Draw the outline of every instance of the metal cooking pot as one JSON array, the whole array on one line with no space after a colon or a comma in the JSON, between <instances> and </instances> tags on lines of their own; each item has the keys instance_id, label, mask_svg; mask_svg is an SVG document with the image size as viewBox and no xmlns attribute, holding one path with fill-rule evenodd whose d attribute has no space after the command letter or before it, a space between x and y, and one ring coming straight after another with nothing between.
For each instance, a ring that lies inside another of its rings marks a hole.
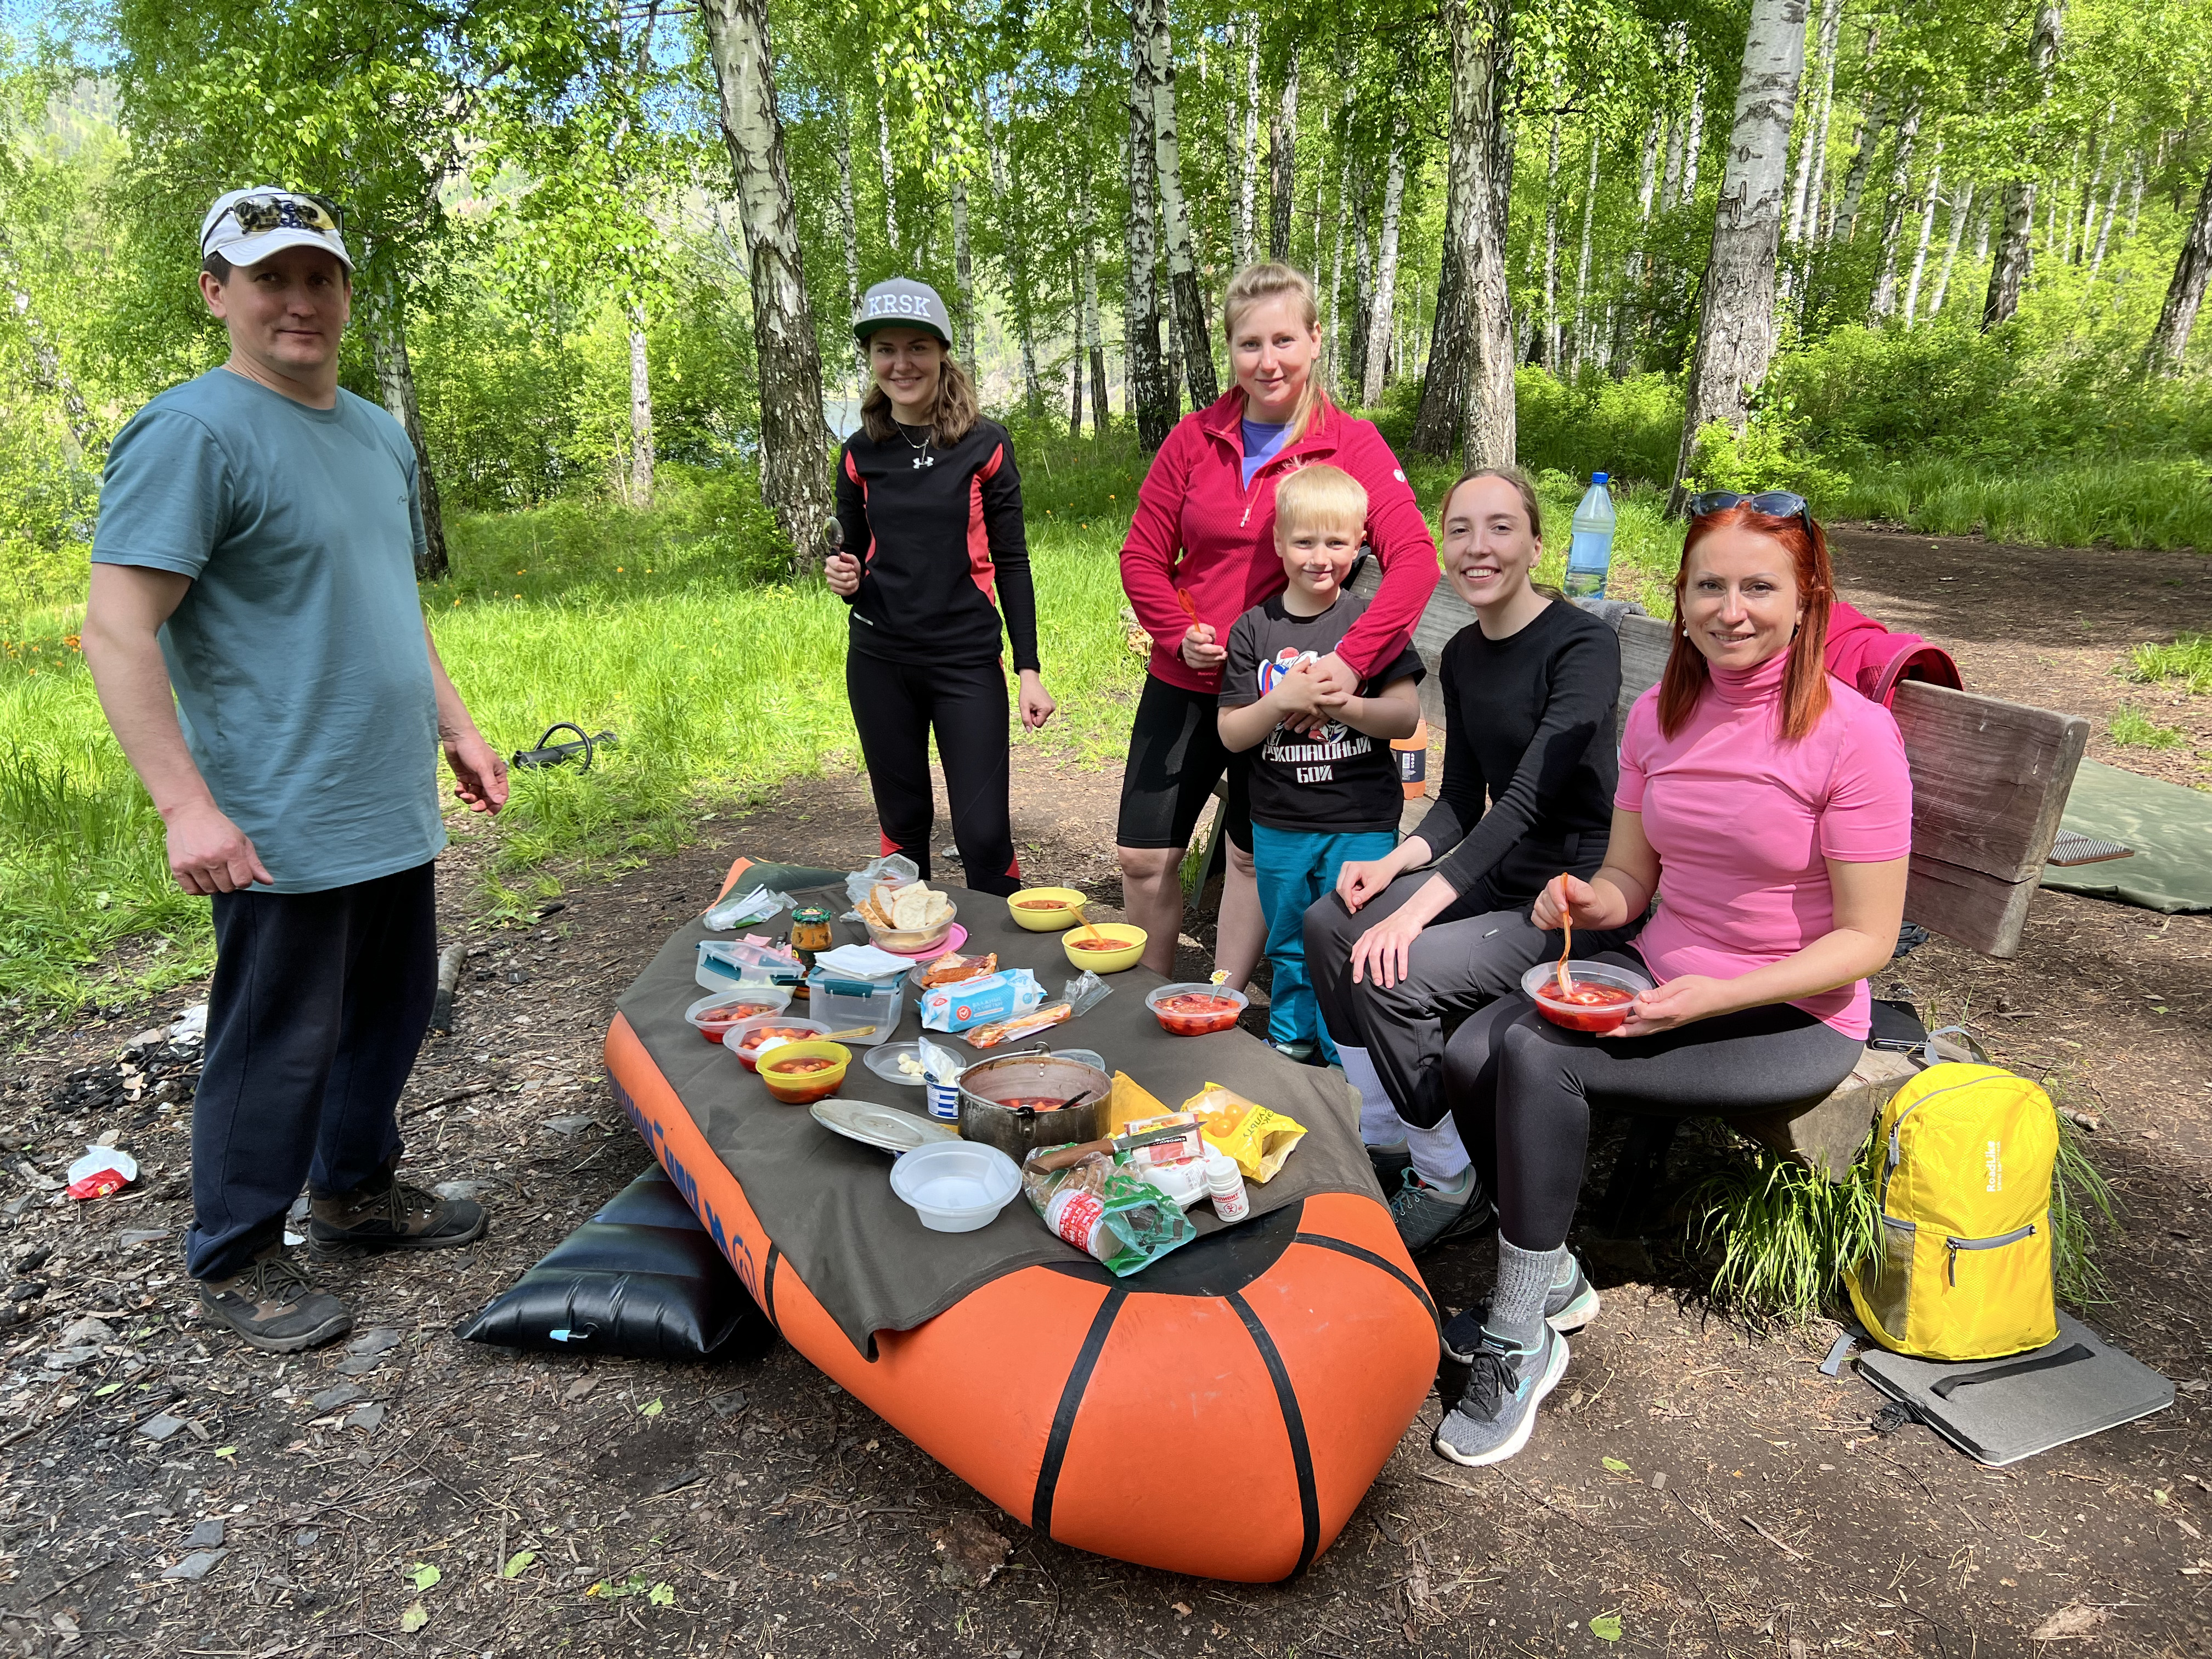
<instances>
[{"instance_id":1,"label":"metal cooking pot","mask_svg":"<svg viewBox=\"0 0 2212 1659\"><path fill-rule=\"evenodd\" d=\"M959 1077L959 1133L964 1139L995 1147L1020 1164L1034 1148L1102 1139L1106 1134L1112 1079L1099 1066L1041 1048L983 1060L965 1068ZM1045 1111L1006 1106L1005 1101L1041 1099L1057 1101L1086 1094L1088 1097L1076 1105Z\"/></svg>"}]
</instances>

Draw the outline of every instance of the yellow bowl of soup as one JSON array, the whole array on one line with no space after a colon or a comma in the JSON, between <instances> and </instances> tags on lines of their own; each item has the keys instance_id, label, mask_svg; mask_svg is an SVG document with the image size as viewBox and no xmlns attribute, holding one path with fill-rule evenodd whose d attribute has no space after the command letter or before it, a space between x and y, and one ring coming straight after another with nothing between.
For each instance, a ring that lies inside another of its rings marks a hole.
<instances>
[{"instance_id":1,"label":"yellow bowl of soup","mask_svg":"<svg viewBox=\"0 0 2212 1659\"><path fill-rule=\"evenodd\" d=\"M1078 890L1063 887L1042 887L1019 890L1007 898L1009 914L1017 925L1029 931L1046 932L1064 930L1079 921L1086 896Z\"/></svg>"},{"instance_id":2,"label":"yellow bowl of soup","mask_svg":"<svg viewBox=\"0 0 2212 1659\"><path fill-rule=\"evenodd\" d=\"M1144 929L1128 924L1110 922L1074 928L1063 935L1062 945L1068 959L1076 968L1103 974L1124 970L1139 962L1148 935Z\"/></svg>"}]
</instances>

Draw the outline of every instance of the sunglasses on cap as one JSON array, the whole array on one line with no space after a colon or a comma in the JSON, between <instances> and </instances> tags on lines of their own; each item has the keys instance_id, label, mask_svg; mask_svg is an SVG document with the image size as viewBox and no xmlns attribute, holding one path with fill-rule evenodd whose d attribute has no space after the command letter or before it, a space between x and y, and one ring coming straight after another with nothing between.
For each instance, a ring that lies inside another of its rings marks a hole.
<instances>
[{"instance_id":1,"label":"sunglasses on cap","mask_svg":"<svg viewBox=\"0 0 2212 1659\"><path fill-rule=\"evenodd\" d=\"M1747 495L1725 490L1705 491L1688 497L1686 509L1692 518L1703 517L1741 505L1770 516L1801 518L1809 534L1813 524L1807 501L1793 492L1776 490Z\"/></svg>"},{"instance_id":2,"label":"sunglasses on cap","mask_svg":"<svg viewBox=\"0 0 2212 1659\"><path fill-rule=\"evenodd\" d=\"M227 209L225 216L233 218L247 235L257 235L286 228L299 228L343 235L344 210L329 198L308 192L289 192L243 198Z\"/></svg>"}]
</instances>

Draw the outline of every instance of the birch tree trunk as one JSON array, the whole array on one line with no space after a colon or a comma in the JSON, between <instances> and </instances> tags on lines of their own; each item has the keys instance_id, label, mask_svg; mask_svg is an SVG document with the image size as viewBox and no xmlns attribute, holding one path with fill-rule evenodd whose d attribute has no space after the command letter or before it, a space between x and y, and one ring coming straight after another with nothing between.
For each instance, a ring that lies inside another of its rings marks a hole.
<instances>
[{"instance_id":1,"label":"birch tree trunk","mask_svg":"<svg viewBox=\"0 0 2212 1659\"><path fill-rule=\"evenodd\" d=\"M1243 23L1247 34L1247 57L1237 204L1235 225L1235 261L1240 270L1254 261L1258 161L1258 116L1260 93L1261 30L1257 15L1251 15Z\"/></svg>"},{"instance_id":2,"label":"birch tree trunk","mask_svg":"<svg viewBox=\"0 0 2212 1659\"><path fill-rule=\"evenodd\" d=\"M1127 272L1125 286L1125 340L1127 398L1135 413L1140 444L1146 452L1157 451L1180 415L1176 380L1162 353L1162 317L1157 276L1158 261L1156 147L1152 128L1155 106L1151 81L1149 0L1133 7L1130 53L1129 139L1126 155L1128 184Z\"/></svg>"},{"instance_id":3,"label":"birch tree trunk","mask_svg":"<svg viewBox=\"0 0 2212 1659\"><path fill-rule=\"evenodd\" d=\"M1087 234L1083 247L1084 278L1082 332L1089 352L1094 434L1103 439L1110 430L1109 388L1097 295L1097 259ZM1089 185L1084 185L1086 224L1089 219Z\"/></svg>"},{"instance_id":4,"label":"birch tree trunk","mask_svg":"<svg viewBox=\"0 0 2212 1659\"><path fill-rule=\"evenodd\" d=\"M1277 103L1270 115L1270 142L1269 259L1279 263L1289 260L1295 205L1295 155L1299 77L1299 53L1295 43L1289 50L1284 84Z\"/></svg>"},{"instance_id":5,"label":"birch tree trunk","mask_svg":"<svg viewBox=\"0 0 2212 1659\"><path fill-rule=\"evenodd\" d=\"M1334 225L1334 249L1329 276L1322 295L1322 325L1325 341L1327 376L1332 387L1342 386L1343 339L1340 298L1341 291L1346 224L1346 204L1351 185L1351 149L1352 88L1349 75L1346 75L1338 145L1340 164Z\"/></svg>"},{"instance_id":6,"label":"birch tree trunk","mask_svg":"<svg viewBox=\"0 0 2212 1659\"><path fill-rule=\"evenodd\" d=\"M2153 374L2178 375L2182 370L2194 323L2212 272L2212 171L2208 171L2191 230L2180 251L2157 325L2154 330L2144 357L2147 370Z\"/></svg>"},{"instance_id":7,"label":"birch tree trunk","mask_svg":"<svg viewBox=\"0 0 2212 1659\"><path fill-rule=\"evenodd\" d=\"M655 453L648 344L642 306L632 306L629 316L629 343L630 380L631 459L629 482L630 505L642 511L652 507L655 485Z\"/></svg>"},{"instance_id":8,"label":"birch tree trunk","mask_svg":"<svg viewBox=\"0 0 2212 1659\"><path fill-rule=\"evenodd\" d=\"M1589 174L1585 192L1574 306L1572 355L1577 368L1596 354L1591 350L1592 338L1586 317L1591 258L1594 210L1597 191L1600 139L1593 122Z\"/></svg>"},{"instance_id":9,"label":"birch tree trunk","mask_svg":"<svg viewBox=\"0 0 2212 1659\"><path fill-rule=\"evenodd\" d=\"M972 374L977 369L975 351L975 288L969 202L964 173L956 168L950 185L955 273L958 305L953 321L955 357Z\"/></svg>"},{"instance_id":10,"label":"birch tree trunk","mask_svg":"<svg viewBox=\"0 0 2212 1659\"><path fill-rule=\"evenodd\" d=\"M890 137L886 91L879 74L878 81L877 117L878 158L884 197L885 235L889 247L896 256L901 249L896 214L897 191Z\"/></svg>"},{"instance_id":11,"label":"birch tree trunk","mask_svg":"<svg viewBox=\"0 0 2212 1659\"><path fill-rule=\"evenodd\" d=\"M1180 170L1180 151L1169 0L1150 0L1151 85L1155 104L1155 157L1159 176L1175 331L1194 408L1207 408L1219 395L1202 295L1199 285Z\"/></svg>"},{"instance_id":12,"label":"birch tree trunk","mask_svg":"<svg viewBox=\"0 0 2212 1659\"><path fill-rule=\"evenodd\" d=\"M860 307L860 265L854 197L849 111L841 106L837 125L836 152L839 168L839 213L849 315L857 319ZM868 377L866 348L855 342L854 362L857 377L856 398L864 391Z\"/></svg>"},{"instance_id":13,"label":"birch tree trunk","mask_svg":"<svg viewBox=\"0 0 2212 1659\"><path fill-rule=\"evenodd\" d=\"M1355 177L1352 213L1352 235L1353 248L1352 301L1349 326L1342 331L1346 336L1347 371L1343 384L1358 389L1365 385L1373 299L1373 266L1368 216L1369 183L1363 167Z\"/></svg>"},{"instance_id":14,"label":"birch tree trunk","mask_svg":"<svg viewBox=\"0 0 2212 1659\"><path fill-rule=\"evenodd\" d=\"M426 538L425 552L415 561L417 580L440 580L450 571L448 551L443 528L440 492L422 429L417 398L406 341L404 298L395 279L379 277L372 283L375 296L365 309L363 319L382 403L406 434L416 459L418 488Z\"/></svg>"},{"instance_id":15,"label":"birch tree trunk","mask_svg":"<svg viewBox=\"0 0 2212 1659\"><path fill-rule=\"evenodd\" d=\"M1969 179L1961 193L1954 197L1950 205L1950 219L1944 256L1926 314L1931 321L1941 314L1945 305L1949 284L1966 224L1970 215L1976 191L1976 184Z\"/></svg>"},{"instance_id":16,"label":"birch tree trunk","mask_svg":"<svg viewBox=\"0 0 2212 1659\"><path fill-rule=\"evenodd\" d=\"M1698 76L1693 81L1685 142L1681 186L1677 205L1686 205L1694 198L1698 177L1705 113L1703 94L1702 76L1698 74L1695 58L1690 59L1692 73Z\"/></svg>"},{"instance_id":17,"label":"birch tree trunk","mask_svg":"<svg viewBox=\"0 0 2212 1659\"><path fill-rule=\"evenodd\" d=\"M1461 163L1455 149L1448 158L1446 209L1440 270L1421 397L1408 446L1419 453L1441 459L1450 455L1457 445L1463 420L1470 341L1462 262L1458 252L1458 193L1452 179Z\"/></svg>"},{"instance_id":18,"label":"birch tree trunk","mask_svg":"<svg viewBox=\"0 0 2212 1659\"><path fill-rule=\"evenodd\" d=\"M2033 177L2008 180L2000 198L2002 224L1985 295L1981 327L1984 332L2009 320L2017 312L2020 296L2032 262L2032 238L2037 185ZM2051 94L2052 74L2059 46L2063 16L2063 0L2042 0L2037 14L2030 52L2030 67L2038 82L2039 100L2046 103Z\"/></svg>"},{"instance_id":19,"label":"birch tree trunk","mask_svg":"<svg viewBox=\"0 0 2212 1659\"><path fill-rule=\"evenodd\" d=\"M1853 240L1866 180L1887 118L1887 97L1878 91L1869 101L1860 127L1857 146L1847 174L1831 230L1830 240Z\"/></svg>"},{"instance_id":20,"label":"birch tree trunk","mask_svg":"<svg viewBox=\"0 0 2212 1659\"><path fill-rule=\"evenodd\" d=\"M1893 149L1890 189L1885 208L1877 275L1869 307L1869 321L1880 322L1896 311L1898 270L1904 223L1911 205L1911 172L1922 110L1922 100L1917 88L1908 99Z\"/></svg>"},{"instance_id":21,"label":"birch tree trunk","mask_svg":"<svg viewBox=\"0 0 2212 1659\"><path fill-rule=\"evenodd\" d=\"M1789 138L1805 60L1805 0L1752 0L1726 169L1720 186L1711 252L1700 299L1698 337L1686 382L1685 422L1669 498L1669 513L1680 513L1698 433L1708 422L1723 421L1740 430L1747 416L1748 396L1763 383L1772 353L1776 259L1784 211Z\"/></svg>"},{"instance_id":22,"label":"birch tree trunk","mask_svg":"<svg viewBox=\"0 0 2212 1659\"><path fill-rule=\"evenodd\" d=\"M2110 234L2126 183L2125 173L2116 173L2098 229L2088 274L2088 283L2094 287L2107 250Z\"/></svg>"},{"instance_id":23,"label":"birch tree trunk","mask_svg":"<svg viewBox=\"0 0 2212 1659\"><path fill-rule=\"evenodd\" d=\"M719 88L720 120L731 159L741 225L746 243L761 413L762 495L802 571L817 567L822 553L822 531L832 514L817 340L805 283L799 239L773 81L766 0L701 0L700 11Z\"/></svg>"},{"instance_id":24,"label":"birch tree trunk","mask_svg":"<svg viewBox=\"0 0 2212 1659\"><path fill-rule=\"evenodd\" d=\"M1007 244L1013 307L1022 366L1024 408L1033 416L1042 412L1045 399L1038 369L1034 325L1035 303L1029 272L1027 204L1016 163L1011 161L994 118L987 85L981 107L993 185Z\"/></svg>"},{"instance_id":25,"label":"birch tree trunk","mask_svg":"<svg viewBox=\"0 0 2212 1659\"><path fill-rule=\"evenodd\" d=\"M1361 406L1372 408L1381 400L1389 368L1394 337L1401 217L1406 184L1406 148L1408 129L1407 115L1401 105L1395 116L1387 172L1372 299L1369 317L1364 370L1358 390Z\"/></svg>"},{"instance_id":26,"label":"birch tree trunk","mask_svg":"<svg viewBox=\"0 0 2212 1659\"><path fill-rule=\"evenodd\" d=\"M1511 62L1511 0L1447 0L1452 71L1451 178L1454 235L1450 249L1465 292L1470 355L1466 375L1461 451L1466 465L1511 466L1516 454L1513 326L1504 258L1507 226L1500 203L1498 154Z\"/></svg>"},{"instance_id":27,"label":"birch tree trunk","mask_svg":"<svg viewBox=\"0 0 2212 1659\"><path fill-rule=\"evenodd\" d=\"M1796 248L1805 240L1808 202L1817 220L1820 197L1816 180L1824 163L1835 70L1835 56L1840 24L1842 0L1824 0L1817 36L1822 80L1803 127L1785 236L1786 246Z\"/></svg>"},{"instance_id":28,"label":"birch tree trunk","mask_svg":"<svg viewBox=\"0 0 2212 1659\"><path fill-rule=\"evenodd\" d=\"M1632 360L1631 337L1650 307L1641 294L1645 285L1646 243L1654 203L1663 116L1656 111L1652 115L1643 150L1638 192L1639 214L1638 229L1626 261L1622 302L1619 309L1612 356L1624 371Z\"/></svg>"},{"instance_id":29,"label":"birch tree trunk","mask_svg":"<svg viewBox=\"0 0 2212 1659\"><path fill-rule=\"evenodd\" d=\"M1561 371L1561 333L1557 279L1559 228L1558 183L1562 119L1559 108L1564 93L1555 82L1553 90L1554 106L1551 121L1545 192L1546 210L1541 285L1545 367L1556 376Z\"/></svg>"},{"instance_id":30,"label":"birch tree trunk","mask_svg":"<svg viewBox=\"0 0 2212 1659\"><path fill-rule=\"evenodd\" d=\"M1915 325L1918 299L1938 206L1943 141L1938 137L1925 189L1917 246L1909 276L1903 308L1905 326L1909 330Z\"/></svg>"}]
</instances>

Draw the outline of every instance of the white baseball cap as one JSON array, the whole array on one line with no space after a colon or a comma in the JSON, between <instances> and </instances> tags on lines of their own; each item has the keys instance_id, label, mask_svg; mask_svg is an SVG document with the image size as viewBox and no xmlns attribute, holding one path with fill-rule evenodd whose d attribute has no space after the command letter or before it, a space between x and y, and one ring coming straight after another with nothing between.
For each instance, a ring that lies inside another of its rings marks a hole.
<instances>
[{"instance_id":1,"label":"white baseball cap","mask_svg":"<svg viewBox=\"0 0 2212 1659\"><path fill-rule=\"evenodd\" d=\"M216 253L234 265L251 266L288 247L313 246L332 253L351 272L355 266L343 243L343 211L326 198L276 186L260 186L229 191L217 199L204 219L200 241L202 258Z\"/></svg>"},{"instance_id":2,"label":"white baseball cap","mask_svg":"<svg viewBox=\"0 0 2212 1659\"><path fill-rule=\"evenodd\" d=\"M953 344L949 313L939 292L930 286L915 279L901 276L878 283L866 290L853 321L855 337L864 340L877 330L891 326L910 327L933 333L948 346Z\"/></svg>"}]
</instances>

